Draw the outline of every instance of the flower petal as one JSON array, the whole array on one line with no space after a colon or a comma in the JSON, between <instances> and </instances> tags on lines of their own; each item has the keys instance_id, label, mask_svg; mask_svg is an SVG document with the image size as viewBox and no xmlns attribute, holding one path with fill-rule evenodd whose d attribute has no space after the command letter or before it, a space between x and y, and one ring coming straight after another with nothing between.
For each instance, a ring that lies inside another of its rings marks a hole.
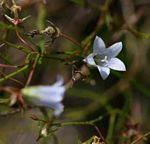
<instances>
[{"instance_id":1,"label":"flower petal","mask_svg":"<svg viewBox=\"0 0 150 144\"><path fill-rule=\"evenodd\" d=\"M33 92L34 94L39 100L45 102L43 101L52 102L58 102L62 101L62 100L64 96L65 89L64 86L55 87L53 86L38 86L34 93L34 90Z\"/></svg>"},{"instance_id":2,"label":"flower petal","mask_svg":"<svg viewBox=\"0 0 150 144\"><path fill-rule=\"evenodd\" d=\"M51 86L61 86L62 85L64 81L62 76L61 75L57 75L57 81Z\"/></svg>"},{"instance_id":3,"label":"flower petal","mask_svg":"<svg viewBox=\"0 0 150 144\"><path fill-rule=\"evenodd\" d=\"M108 57L108 59L114 58L115 57L119 54L122 49L122 42L117 42L119 43L116 43L107 48L107 53L106 54Z\"/></svg>"},{"instance_id":4,"label":"flower petal","mask_svg":"<svg viewBox=\"0 0 150 144\"><path fill-rule=\"evenodd\" d=\"M28 86L30 87L23 88L21 91L22 94L24 95L26 99L34 103L34 104L47 107L48 104L49 106L49 103L58 103L62 101L64 97L65 89L65 87L63 86L55 87L57 86Z\"/></svg>"},{"instance_id":5,"label":"flower petal","mask_svg":"<svg viewBox=\"0 0 150 144\"><path fill-rule=\"evenodd\" d=\"M97 53L95 54L100 53L101 54L102 52L103 54L106 49L106 47L104 41L99 37L97 35L94 41L93 48L93 53Z\"/></svg>"},{"instance_id":6,"label":"flower petal","mask_svg":"<svg viewBox=\"0 0 150 144\"><path fill-rule=\"evenodd\" d=\"M104 80L108 77L110 73L110 69L107 67L103 67L97 66L98 69L100 73L103 80Z\"/></svg>"},{"instance_id":7,"label":"flower petal","mask_svg":"<svg viewBox=\"0 0 150 144\"><path fill-rule=\"evenodd\" d=\"M32 86L26 87L21 90L21 94L30 102L38 106L50 108L54 109L54 114L55 116L59 116L62 112L64 108L63 104L60 102L63 100L65 91L66 90L65 86L62 85L63 81L63 79L62 77L58 77L59 79L56 83L51 86Z\"/></svg>"},{"instance_id":8,"label":"flower petal","mask_svg":"<svg viewBox=\"0 0 150 144\"><path fill-rule=\"evenodd\" d=\"M59 116L64 110L64 105L62 103L58 103L52 106L52 107L54 110L54 114L55 116Z\"/></svg>"},{"instance_id":9,"label":"flower petal","mask_svg":"<svg viewBox=\"0 0 150 144\"><path fill-rule=\"evenodd\" d=\"M59 116L63 111L64 109L64 105L61 103L55 103L46 101L42 102L44 101L38 101L35 99L31 102L33 102L37 105L43 107L44 104L44 107L51 108L54 110L54 114L55 116Z\"/></svg>"},{"instance_id":10,"label":"flower petal","mask_svg":"<svg viewBox=\"0 0 150 144\"><path fill-rule=\"evenodd\" d=\"M116 58L112 58L108 63L108 67L114 70L122 71L126 71L126 68L124 64L120 59Z\"/></svg>"},{"instance_id":11,"label":"flower petal","mask_svg":"<svg viewBox=\"0 0 150 144\"><path fill-rule=\"evenodd\" d=\"M89 65L96 66L96 64L94 60L94 54L92 53L86 57L83 61L87 63Z\"/></svg>"}]
</instances>

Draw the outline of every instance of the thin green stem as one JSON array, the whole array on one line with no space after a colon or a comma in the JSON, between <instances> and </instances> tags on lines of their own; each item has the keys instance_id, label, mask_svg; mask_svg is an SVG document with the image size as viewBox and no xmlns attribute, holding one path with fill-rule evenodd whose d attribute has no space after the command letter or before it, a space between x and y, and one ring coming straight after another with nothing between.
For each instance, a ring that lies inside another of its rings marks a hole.
<instances>
[{"instance_id":1,"label":"thin green stem","mask_svg":"<svg viewBox=\"0 0 150 144\"><path fill-rule=\"evenodd\" d=\"M26 65L16 71L12 73L7 75L4 77L0 79L0 82L2 82L10 78L15 75L16 75L21 72L27 69L28 67L28 65Z\"/></svg>"},{"instance_id":2,"label":"thin green stem","mask_svg":"<svg viewBox=\"0 0 150 144\"><path fill-rule=\"evenodd\" d=\"M94 128L99 136L100 136L100 139L101 137L103 141L105 141L99 129L95 124L97 122L102 120L106 115L102 115L104 116L99 116L99 117L95 119L90 121L78 122L65 122L60 124L60 128L62 126L75 125L88 125L94 127Z\"/></svg>"},{"instance_id":3,"label":"thin green stem","mask_svg":"<svg viewBox=\"0 0 150 144\"><path fill-rule=\"evenodd\" d=\"M109 125L108 131L107 138L106 137L108 144L112 144L113 143L112 140L113 133L114 129L114 125L116 117L116 113L114 113L110 116Z\"/></svg>"},{"instance_id":4,"label":"thin green stem","mask_svg":"<svg viewBox=\"0 0 150 144\"><path fill-rule=\"evenodd\" d=\"M11 77L9 79L23 86L24 86L24 83L18 80ZM0 71L0 74L5 77L7 75L5 74L4 73Z\"/></svg>"},{"instance_id":5,"label":"thin green stem","mask_svg":"<svg viewBox=\"0 0 150 144\"><path fill-rule=\"evenodd\" d=\"M8 42L4 40L2 40L3 43L9 46L22 51L25 53L29 53L30 51L24 47L20 45L16 45L12 43Z\"/></svg>"},{"instance_id":6,"label":"thin green stem","mask_svg":"<svg viewBox=\"0 0 150 144\"><path fill-rule=\"evenodd\" d=\"M38 8L38 14L36 23L37 27L37 28L39 31L43 30L45 26L45 22L46 12L45 5L44 5L41 3L39 3ZM43 34L41 38L41 39L38 43L38 44L40 48L41 53L45 52L45 42Z\"/></svg>"},{"instance_id":7,"label":"thin green stem","mask_svg":"<svg viewBox=\"0 0 150 144\"><path fill-rule=\"evenodd\" d=\"M90 121L76 122L65 122L61 124L62 126L71 125L92 125L97 122L102 120L103 119L105 115L101 116L99 116L99 117L95 119Z\"/></svg>"}]
</instances>

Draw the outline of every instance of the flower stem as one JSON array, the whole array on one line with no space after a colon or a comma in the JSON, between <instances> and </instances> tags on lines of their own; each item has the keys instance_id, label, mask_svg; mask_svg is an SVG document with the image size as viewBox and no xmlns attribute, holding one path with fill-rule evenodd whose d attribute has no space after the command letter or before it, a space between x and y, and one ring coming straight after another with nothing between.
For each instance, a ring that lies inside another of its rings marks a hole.
<instances>
[{"instance_id":1,"label":"flower stem","mask_svg":"<svg viewBox=\"0 0 150 144\"><path fill-rule=\"evenodd\" d=\"M93 126L96 131L102 140L105 141L104 138L101 133L99 129L94 123L95 123L102 120L103 119L105 115L103 116L99 116L99 117L95 119L90 121L76 122L67 122L61 123L61 126L74 125L86 125Z\"/></svg>"},{"instance_id":2,"label":"flower stem","mask_svg":"<svg viewBox=\"0 0 150 144\"><path fill-rule=\"evenodd\" d=\"M92 125L97 122L102 120L103 119L105 115L101 116L99 116L99 117L95 119L90 121L76 122L66 122L62 123L62 126L71 125Z\"/></svg>"},{"instance_id":3,"label":"flower stem","mask_svg":"<svg viewBox=\"0 0 150 144\"><path fill-rule=\"evenodd\" d=\"M27 79L26 86L28 86L29 85L32 79L34 71L35 71L35 68L37 64L40 57L40 54L37 54L34 62L32 66L31 70L29 74L28 81Z\"/></svg>"},{"instance_id":4,"label":"flower stem","mask_svg":"<svg viewBox=\"0 0 150 144\"><path fill-rule=\"evenodd\" d=\"M0 67L7 68L17 68L17 66L13 65L1 64L0 63Z\"/></svg>"},{"instance_id":5,"label":"flower stem","mask_svg":"<svg viewBox=\"0 0 150 144\"><path fill-rule=\"evenodd\" d=\"M27 46L27 47L33 51L35 50L23 39L17 30L16 29L16 34L17 36L23 44Z\"/></svg>"},{"instance_id":6,"label":"flower stem","mask_svg":"<svg viewBox=\"0 0 150 144\"><path fill-rule=\"evenodd\" d=\"M136 144L137 143L146 137L150 135L150 132L149 132L147 133L146 133L132 142L131 144Z\"/></svg>"},{"instance_id":7,"label":"flower stem","mask_svg":"<svg viewBox=\"0 0 150 144\"><path fill-rule=\"evenodd\" d=\"M1 40L2 42L8 46L9 46L22 51L25 53L29 53L29 50L24 47L20 45L16 45L5 40Z\"/></svg>"},{"instance_id":8,"label":"flower stem","mask_svg":"<svg viewBox=\"0 0 150 144\"><path fill-rule=\"evenodd\" d=\"M11 77L9 79L23 86L24 86L24 83L18 80ZM0 74L5 77L7 75L5 74L4 73L0 71Z\"/></svg>"},{"instance_id":9,"label":"flower stem","mask_svg":"<svg viewBox=\"0 0 150 144\"><path fill-rule=\"evenodd\" d=\"M61 36L73 43L80 48L81 48L81 44L73 39L69 36L63 33L60 33L60 37Z\"/></svg>"},{"instance_id":10,"label":"flower stem","mask_svg":"<svg viewBox=\"0 0 150 144\"><path fill-rule=\"evenodd\" d=\"M4 77L0 79L0 82L4 82L3 81L8 79L17 74L23 71L28 68L28 65L26 65L16 71L8 75L7 75Z\"/></svg>"}]
</instances>

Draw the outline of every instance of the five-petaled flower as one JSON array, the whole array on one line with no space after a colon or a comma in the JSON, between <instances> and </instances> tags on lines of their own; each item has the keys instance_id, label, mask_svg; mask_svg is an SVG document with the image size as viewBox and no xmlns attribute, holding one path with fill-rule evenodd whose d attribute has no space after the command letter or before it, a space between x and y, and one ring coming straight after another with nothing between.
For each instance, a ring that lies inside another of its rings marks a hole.
<instances>
[{"instance_id":1,"label":"five-petaled flower","mask_svg":"<svg viewBox=\"0 0 150 144\"><path fill-rule=\"evenodd\" d=\"M25 99L34 104L38 106L43 107L52 108L54 110L54 114L55 116L59 116L63 111L64 107L62 103L62 101L64 97L65 90L66 90L64 85L63 87L63 78L59 76L58 79L53 85L49 86L42 86L44 85L38 86L30 86L26 87L21 90L21 94L23 95Z\"/></svg>"},{"instance_id":2,"label":"five-petaled flower","mask_svg":"<svg viewBox=\"0 0 150 144\"><path fill-rule=\"evenodd\" d=\"M101 38L97 36L96 37L94 41L93 48L93 53L89 54L83 61L87 63L87 64L98 68L99 71L102 78L105 79L109 76L110 72L110 69L121 71L126 71L126 68L124 64L120 59L116 58L116 57L120 52L122 49L122 42L118 42L114 44L107 48L106 48L105 44Z\"/></svg>"}]
</instances>

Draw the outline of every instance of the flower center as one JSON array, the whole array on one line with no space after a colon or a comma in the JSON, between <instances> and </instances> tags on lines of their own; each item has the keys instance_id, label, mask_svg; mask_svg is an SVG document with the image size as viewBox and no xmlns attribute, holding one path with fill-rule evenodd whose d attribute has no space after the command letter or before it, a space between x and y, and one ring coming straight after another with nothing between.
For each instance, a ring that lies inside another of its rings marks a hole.
<instances>
[{"instance_id":1,"label":"flower center","mask_svg":"<svg viewBox=\"0 0 150 144\"><path fill-rule=\"evenodd\" d=\"M97 54L99 55L94 56L94 60L97 65L103 66L107 66L108 61L108 57L105 55L101 55Z\"/></svg>"}]
</instances>

